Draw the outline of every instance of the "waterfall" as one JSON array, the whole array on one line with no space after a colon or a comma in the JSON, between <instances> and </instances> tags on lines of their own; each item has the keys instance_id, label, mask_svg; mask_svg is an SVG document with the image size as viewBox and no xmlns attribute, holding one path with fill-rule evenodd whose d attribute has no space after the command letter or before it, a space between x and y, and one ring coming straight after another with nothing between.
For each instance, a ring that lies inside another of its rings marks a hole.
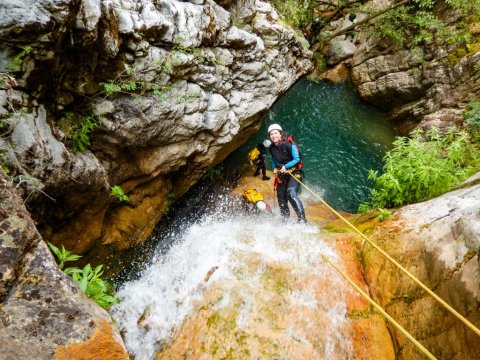
<instances>
[{"instance_id":1,"label":"waterfall","mask_svg":"<svg viewBox=\"0 0 480 360\"><path fill-rule=\"evenodd\" d=\"M257 216L232 214L225 210L225 200L219 200L218 210L170 235L174 240L168 252L159 252L136 280L123 284L117 295L121 301L110 312L122 330L128 350L138 360L153 359L159 351L181 357L187 353L194 358L215 358L233 354L238 358L290 358L343 359L352 357L344 300L350 291L327 264L322 261L320 254L325 254L342 268L341 259L321 237L318 225L287 222L275 216Z\"/></svg>"}]
</instances>

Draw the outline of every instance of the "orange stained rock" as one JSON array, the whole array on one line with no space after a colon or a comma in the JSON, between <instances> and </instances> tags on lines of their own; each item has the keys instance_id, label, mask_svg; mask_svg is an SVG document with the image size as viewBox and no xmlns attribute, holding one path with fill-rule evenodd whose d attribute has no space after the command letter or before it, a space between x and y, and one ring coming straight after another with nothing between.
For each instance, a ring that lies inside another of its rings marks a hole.
<instances>
[{"instance_id":1,"label":"orange stained rock","mask_svg":"<svg viewBox=\"0 0 480 360\"><path fill-rule=\"evenodd\" d=\"M395 359L395 354L393 344L384 319L381 315L373 311L366 299L362 297L353 290L347 295L347 311L349 319L349 330L348 334L351 338L354 357L356 359L382 360L387 359ZM341 257L344 265L344 269L350 278L368 294L369 288L365 281L362 267L356 255L362 246L355 234L339 234L326 239L326 242L336 249L336 251ZM344 281L342 278L338 281Z\"/></svg>"},{"instance_id":2,"label":"orange stained rock","mask_svg":"<svg viewBox=\"0 0 480 360\"><path fill-rule=\"evenodd\" d=\"M272 207L274 206L274 198L276 202L273 184L275 177L273 173L267 170L267 176L269 176L271 180L265 181L261 180L261 176L256 177L250 176L245 176L240 179L238 185L231 192L232 195L241 196L246 188L253 188L262 194L266 202ZM253 170L249 170L249 171L253 173Z\"/></svg>"},{"instance_id":3,"label":"orange stained rock","mask_svg":"<svg viewBox=\"0 0 480 360\"><path fill-rule=\"evenodd\" d=\"M128 360L128 355L122 344L118 341L116 336L112 330L112 325L105 320L97 321L97 326L92 335L89 339L82 343L72 344L57 347L54 359L57 360L119 360Z\"/></svg>"}]
</instances>

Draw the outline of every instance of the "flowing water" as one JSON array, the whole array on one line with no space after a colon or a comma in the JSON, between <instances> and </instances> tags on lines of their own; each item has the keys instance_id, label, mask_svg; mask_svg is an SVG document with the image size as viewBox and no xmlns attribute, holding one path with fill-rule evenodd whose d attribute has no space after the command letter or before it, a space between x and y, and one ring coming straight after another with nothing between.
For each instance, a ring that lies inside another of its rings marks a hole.
<instances>
[{"instance_id":1,"label":"flowing water","mask_svg":"<svg viewBox=\"0 0 480 360\"><path fill-rule=\"evenodd\" d=\"M117 294L121 301L110 312L122 330L128 350L137 359L257 359L353 359L352 330L347 315L347 298L354 296L349 288L327 264L320 260L323 253L341 268L346 268L332 243L320 236L320 229L314 224L286 224L276 216L254 217L234 212L230 197L219 196L213 200L215 210L206 212L194 221L182 222L154 240L157 245L150 260L142 270L122 285ZM380 160L391 141L392 129L386 128L380 115L359 102L347 87L300 81L279 101L268 115L262 131L268 123L279 122L295 134L303 152L308 181L338 208L352 210L365 199L368 188L365 177L367 169L380 167ZM230 167L244 157L249 147L245 147L225 163ZM260 132L249 144L254 144L264 138ZM308 198L303 194L308 216ZM373 115L366 123L368 112ZM359 121L353 114L361 114Z\"/></svg>"},{"instance_id":2,"label":"flowing water","mask_svg":"<svg viewBox=\"0 0 480 360\"><path fill-rule=\"evenodd\" d=\"M122 302L113 309L112 314L124 332L127 348L139 359L153 359L156 352L175 338L197 338L188 344L177 344L167 358L180 358L184 352L201 352L208 358L221 358L230 354L236 358L329 359L348 358L351 351L348 338L343 335L346 331L346 306L343 300L349 291L328 266L319 260L323 253L338 263L338 257L332 249L319 238L319 229L314 225L284 225L279 219L242 217L222 211L217 214L211 214L189 228L182 234L172 234L177 238L167 254L156 256L139 279L125 284L118 293ZM212 269L214 273L206 280Z\"/></svg>"}]
</instances>

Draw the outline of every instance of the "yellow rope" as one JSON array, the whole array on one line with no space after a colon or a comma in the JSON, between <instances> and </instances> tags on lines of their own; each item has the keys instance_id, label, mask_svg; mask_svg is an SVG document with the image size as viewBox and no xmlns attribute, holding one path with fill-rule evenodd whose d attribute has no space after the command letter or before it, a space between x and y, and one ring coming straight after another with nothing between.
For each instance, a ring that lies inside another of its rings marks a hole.
<instances>
[{"instance_id":1,"label":"yellow rope","mask_svg":"<svg viewBox=\"0 0 480 360\"><path fill-rule=\"evenodd\" d=\"M429 288L425 285L417 278L401 265L387 253L373 242L358 229L319 196L299 179L293 175L292 177L299 183L303 186L311 193L317 198L328 208L348 225L364 239L368 242L391 262L405 273L409 277L438 302L442 305L454 315L479 336L480 336L480 330L463 316L442 299Z\"/></svg>"},{"instance_id":2,"label":"yellow rope","mask_svg":"<svg viewBox=\"0 0 480 360\"><path fill-rule=\"evenodd\" d=\"M326 257L325 255L321 254L322 258L328 263L346 280L373 306L389 321L401 332L415 345L419 348L419 350L425 354L429 359L436 359L436 357L432 354L419 342L408 332L387 313L383 308L374 301L358 286L341 270Z\"/></svg>"}]
</instances>

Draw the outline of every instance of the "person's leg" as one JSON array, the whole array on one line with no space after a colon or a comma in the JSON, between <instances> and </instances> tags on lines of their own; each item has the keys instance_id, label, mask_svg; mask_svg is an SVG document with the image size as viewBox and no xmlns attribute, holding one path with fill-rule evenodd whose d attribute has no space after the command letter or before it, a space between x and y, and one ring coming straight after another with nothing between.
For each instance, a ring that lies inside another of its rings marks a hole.
<instances>
[{"instance_id":1,"label":"person's leg","mask_svg":"<svg viewBox=\"0 0 480 360\"><path fill-rule=\"evenodd\" d=\"M262 180L270 180L270 176L269 178L266 174L266 166L265 162L262 162L261 165L262 176Z\"/></svg>"},{"instance_id":2,"label":"person's leg","mask_svg":"<svg viewBox=\"0 0 480 360\"><path fill-rule=\"evenodd\" d=\"M277 197L281 216L288 218L290 217L290 212L288 207L287 192L287 184L284 180L282 183L278 184L277 189Z\"/></svg>"},{"instance_id":3,"label":"person's leg","mask_svg":"<svg viewBox=\"0 0 480 360\"><path fill-rule=\"evenodd\" d=\"M253 175L255 177L259 175L261 169L260 164L258 161L255 166L255 171Z\"/></svg>"},{"instance_id":4,"label":"person's leg","mask_svg":"<svg viewBox=\"0 0 480 360\"><path fill-rule=\"evenodd\" d=\"M303 205L297 193L300 185L293 177L293 175L289 177L289 180L287 184L287 193L288 199L298 217L298 220L306 222L305 214Z\"/></svg>"}]
</instances>

